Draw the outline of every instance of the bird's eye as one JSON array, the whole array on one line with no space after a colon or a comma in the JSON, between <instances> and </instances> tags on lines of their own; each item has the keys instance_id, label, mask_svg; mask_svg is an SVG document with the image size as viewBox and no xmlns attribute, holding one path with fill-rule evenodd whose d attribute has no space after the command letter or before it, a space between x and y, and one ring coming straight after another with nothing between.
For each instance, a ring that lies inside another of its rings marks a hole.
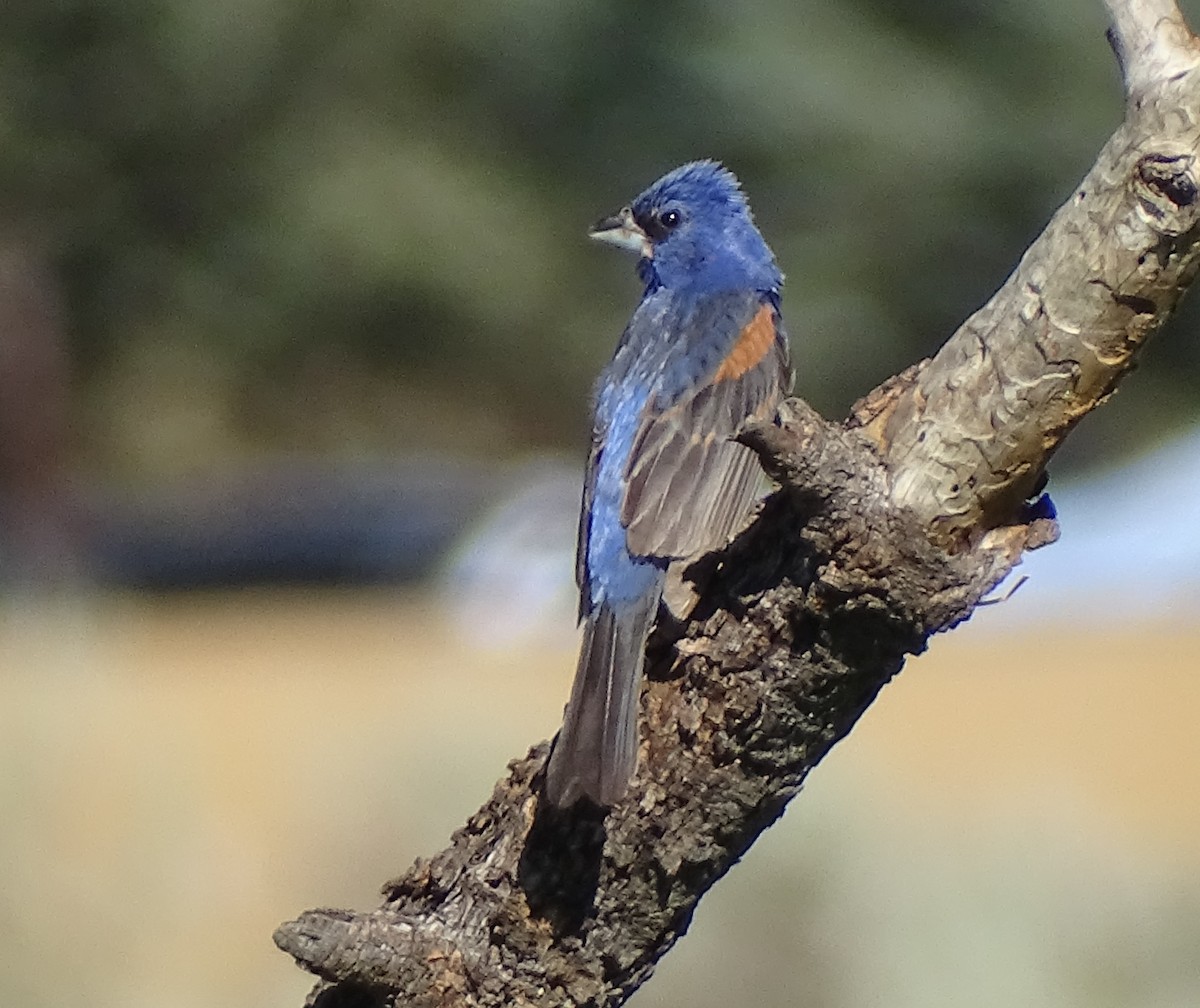
<instances>
[{"instance_id":1,"label":"bird's eye","mask_svg":"<svg viewBox=\"0 0 1200 1008\"><path fill-rule=\"evenodd\" d=\"M682 215L678 210L670 209L661 213L659 217L660 222L663 227L669 230L675 228L682 221Z\"/></svg>"}]
</instances>

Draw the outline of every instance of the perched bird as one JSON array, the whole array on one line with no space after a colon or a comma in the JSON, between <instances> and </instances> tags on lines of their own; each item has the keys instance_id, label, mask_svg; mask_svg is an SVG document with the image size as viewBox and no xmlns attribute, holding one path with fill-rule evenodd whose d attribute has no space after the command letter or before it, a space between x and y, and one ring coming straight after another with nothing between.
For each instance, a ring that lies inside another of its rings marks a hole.
<instances>
[{"instance_id":1,"label":"perched bird","mask_svg":"<svg viewBox=\"0 0 1200 1008\"><path fill-rule=\"evenodd\" d=\"M742 524L755 497L759 468L753 452L731 440L749 420L768 419L792 383L787 342L780 315L782 273L758 230L736 176L714 161L686 163L655 182L628 206L593 225L590 236L636 252L644 294L596 388L592 439L578 531L577 570L583 638L573 689L547 769L545 795L554 805L567 806L584 796L605 807L621 798L636 765L638 708L645 643L657 613L668 570L721 547Z\"/></svg>"}]
</instances>

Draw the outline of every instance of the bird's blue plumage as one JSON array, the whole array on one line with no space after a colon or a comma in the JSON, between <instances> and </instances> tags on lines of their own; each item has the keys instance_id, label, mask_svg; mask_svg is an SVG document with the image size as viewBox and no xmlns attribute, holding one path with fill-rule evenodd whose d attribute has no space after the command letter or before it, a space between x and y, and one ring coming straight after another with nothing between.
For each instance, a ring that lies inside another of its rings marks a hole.
<instances>
[{"instance_id":1,"label":"bird's blue plumage","mask_svg":"<svg viewBox=\"0 0 1200 1008\"><path fill-rule=\"evenodd\" d=\"M639 274L650 291L662 285L681 294L690 290L700 295L727 290L750 289L779 293L783 280L770 249L754 225L747 200L734 174L713 161L696 161L681 166L656 181L631 203L634 218L651 231L658 229L653 215L679 211L684 220L654 244L654 256L639 263Z\"/></svg>"},{"instance_id":2,"label":"bird's blue plumage","mask_svg":"<svg viewBox=\"0 0 1200 1008\"><path fill-rule=\"evenodd\" d=\"M580 518L577 569L584 636L573 692L547 770L546 794L553 803L565 806L584 796L604 806L622 795L636 764L637 708L645 642L656 615L669 570L724 545L746 517L759 476L753 454L731 440L748 420L768 418L790 385L787 343L779 313L782 275L756 226L735 176L713 161L698 161L679 167L654 183L621 212L596 224L593 236L637 251L644 294L596 388L592 445Z\"/></svg>"},{"instance_id":3,"label":"bird's blue plumage","mask_svg":"<svg viewBox=\"0 0 1200 1008\"><path fill-rule=\"evenodd\" d=\"M596 465L586 544L582 544L590 576L580 588L585 616L602 604L621 605L638 599L659 587L667 562L659 558L634 556L628 550L624 528L620 521L625 494L627 465L647 394L646 386L610 383L599 388L596 407L597 422L604 435L604 446Z\"/></svg>"}]
</instances>

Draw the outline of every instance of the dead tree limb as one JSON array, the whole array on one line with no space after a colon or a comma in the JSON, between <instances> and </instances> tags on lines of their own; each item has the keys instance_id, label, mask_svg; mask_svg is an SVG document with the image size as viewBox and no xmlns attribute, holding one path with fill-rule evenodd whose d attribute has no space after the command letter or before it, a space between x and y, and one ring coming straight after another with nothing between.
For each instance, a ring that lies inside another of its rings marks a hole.
<instances>
[{"instance_id":1,"label":"dead tree limb","mask_svg":"<svg viewBox=\"0 0 1200 1008\"><path fill-rule=\"evenodd\" d=\"M754 523L723 552L694 565L701 601L688 625L661 628L650 644L639 772L627 799L607 815L584 809L557 811L537 801L546 743L513 763L491 797L441 852L385 885L383 906L370 913L314 909L276 931L277 945L321 978L308 1003L322 1006L618 1006L639 986L687 926L700 897L779 815L812 769L930 635L960 623L1023 555L1057 535L1051 509L1036 497L1046 463L1078 420L1108 397L1193 280L1200 246L1200 47L1172 0L1108 0L1127 99L1125 119L1086 176L995 296L957 331L936 355L872 391L841 426L825 422L801 401L790 401L775 424L745 434L781 488L764 503Z\"/></svg>"}]
</instances>

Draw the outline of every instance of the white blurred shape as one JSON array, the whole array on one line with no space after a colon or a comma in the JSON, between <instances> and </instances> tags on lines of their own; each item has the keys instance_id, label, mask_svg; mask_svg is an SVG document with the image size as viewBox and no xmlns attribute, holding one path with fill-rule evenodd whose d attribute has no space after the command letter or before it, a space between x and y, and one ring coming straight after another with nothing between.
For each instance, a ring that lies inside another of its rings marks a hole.
<instances>
[{"instance_id":1,"label":"white blurred shape","mask_svg":"<svg viewBox=\"0 0 1200 1008\"><path fill-rule=\"evenodd\" d=\"M580 467L555 459L539 459L515 472L507 492L468 532L451 553L438 585L448 615L466 643L485 648L533 644L564 645L574 639L577 600L573 566L582 481Z\"/></svg>"},{"instance_id":2,"label":"white blurred shape","mask_svg":"<svg viewBox=\"0 0 1200 1008\"><path fill-rule=\"evenodd\" d=\"M1092 478L1050 489L1063 533L1057 543L1028 555L1013 574L1030 580L1004 604L994 606L984 622L988 625L1019 623L1080 622L1106 626L1114 621L1149 618L1194 619L1200 609L1200 434L1200 427L1131 463Z\"/></svg>"}]
</instances>

